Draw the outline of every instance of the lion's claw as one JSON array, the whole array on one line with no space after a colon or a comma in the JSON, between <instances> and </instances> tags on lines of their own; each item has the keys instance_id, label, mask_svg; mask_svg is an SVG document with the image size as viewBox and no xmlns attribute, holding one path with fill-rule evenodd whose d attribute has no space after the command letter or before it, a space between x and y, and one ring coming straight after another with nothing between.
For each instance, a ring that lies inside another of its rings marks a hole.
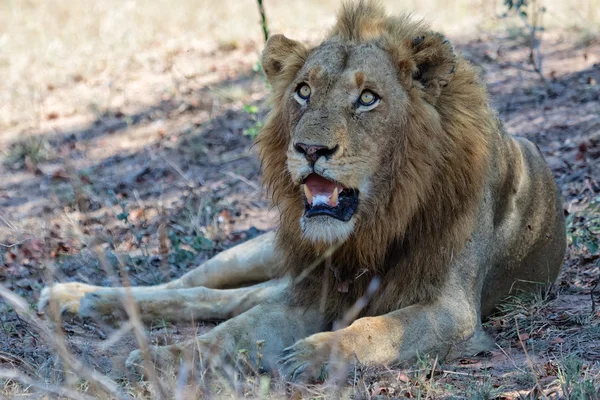
<instances>
[{"instance_id":1,"label":"lion's claw","mask_svg":"<svg viewBox=\"0 0 600 400\"><path fill-rule=\"evenodd\" d=\"M286 380L292 382L319 381L323 379L324 372L327 370L327 365L326 360L329 355L329 352L323 353L317 350L317 347L312 344L309 338L297 342L293 345L283 350L279 363L280 375Z\"/></svg>"}]
</instances>

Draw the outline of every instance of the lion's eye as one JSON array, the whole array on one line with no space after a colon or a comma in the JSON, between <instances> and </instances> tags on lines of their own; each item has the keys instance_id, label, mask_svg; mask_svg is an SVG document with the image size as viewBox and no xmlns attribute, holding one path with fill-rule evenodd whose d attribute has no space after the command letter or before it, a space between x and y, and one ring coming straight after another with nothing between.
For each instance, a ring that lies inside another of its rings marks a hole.
<instances>
[{"instance_id":1,"label":"lion's eye","mask_svg":"<svg viewBox=\"0 0 600 400\"><path fill-rule=\"evenodd\" d=\"M305 83L301 84L300 84L296 90L296 93L299 98L304 101L308 100L311 94L311 89L309 85Z\"/></svg>"},{"instance_id":2,"label":"lion's eye","mask_svg":"<svg viewBox=\"0 0 600 400\"><path fill-rule=\"evenodd\" d=\"M379 99L377 95L371 91L367 90L364 90L361 94L358 101L359 105L366 107L368 107L374 105L378 100Z\"/></svg>"}]
</instances>

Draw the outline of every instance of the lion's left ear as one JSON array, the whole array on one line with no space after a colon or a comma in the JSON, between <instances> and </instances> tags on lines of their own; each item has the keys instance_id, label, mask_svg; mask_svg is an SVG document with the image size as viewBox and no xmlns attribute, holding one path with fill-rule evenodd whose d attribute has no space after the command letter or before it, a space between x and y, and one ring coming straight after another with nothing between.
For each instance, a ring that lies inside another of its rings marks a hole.
<instances>
[{"instance_id":1,"label":"lion's left ear","mask_svg":"<svg viewBox=\"0 0 600 400\"><path fill-rule=\"evenodd\" d=\"M421 83L428 101L435 105L442 90L451 80L454 72L456 61L456 54L450 41L444 36L435 32L428 32L426 35L413 38L411 45L414 51L413 59L416 65L416 69L413 73L413 79Z\"/></svg>"},{"instance_id":2,"label":"lion's left ear","mask_svg":"<svg viewBox=\"0 0 600 400\"><path fill-rule=\"evenodd\" d=\"M284 73L289 72L294 74L301 68L305 61L308 52L305 46L299 42L288 38L281 34L277 34L271 36L268 40L262 55L262 66L268 81L273 85Z\"/></svg>"}]
</instances>

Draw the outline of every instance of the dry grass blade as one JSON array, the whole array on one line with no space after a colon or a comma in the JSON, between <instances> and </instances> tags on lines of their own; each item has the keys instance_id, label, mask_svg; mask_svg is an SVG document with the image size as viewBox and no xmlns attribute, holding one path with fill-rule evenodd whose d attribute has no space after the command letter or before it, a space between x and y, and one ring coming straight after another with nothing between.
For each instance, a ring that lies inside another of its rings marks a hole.
<instances>
[{"instance_id":1,"label":"dry grass blade","mask_svg":"<svg viewBox=\"0 0 600 400\"><path fill-rule=\"evenodd\" d=\"M305 268L301 274L300 274L294 279L293 284L296 284L301 281L307 277L320 265L334 254L336 250L340 248L342 244L337 244L330 247L319 257L311 264L306 268Z\"/></svg>"},{"instance_id":2,"label":"dry grass blade","mask_svg":"<svg viewBox=\"0 0 600 400\"><path fill-rule=\"evenodd\" d=\"M131 284L125 266L121 259L117 255L119 271L123 280L125 295L123 300L123 304L126 312L129 318L129 322L133 328L133 331L143 357L143 365L150 380L156 391L158 398L163 399L168 398L162 385L160 380L157 375L156 370L152 362L152 358L149 347L148 339L146 336L137 305L135 302L131 289Z\"/></svg>"},{"instance_id":3,"label":"dry grass blade","mask_svg":"<svg viewBox=\"0 0 600 400\"><path fill-rule=\"evenodd\" d=\"M0 297L4 298L9 305L16 311L18 315L33 326L42 337L42 338L63 360L73 372L89 382L94 383L116 399L128 399L129 397L123 393L117 384L107 377L89 369L71 354L64 344L56 339L51 331L46 324L31 312L27 303L24 299L2 286L0 286Z\"/></svg>"},{"instance_id":4,"label":"dry grass blade","mask_svg":"<svg viewBox=\"0 0 600 400\"><path fill-rule=\"evenodd\" d=\"M55 395L57 396L70 398L76 400L93 400L95 397L88 396L71 389L47 384L47 383L38 382L16 370L0 369L0 378L15 381L27 386L35 388L46 393Z\"/></svg>"},{"instance_id":5,"label":"dry grass blade","mask_svg":"<svg viewBox=\"0 0 600 400\"><path fill-rule=\"evenodd\" d=\"M542 394L544 393L539 383L538 374L532 361L528 353L524 342L519 331L518 319L515 316L515 323L517 335L518 340L521 346L526 358L527 363L531 371L531 373L535 381L535 389L537 389L544 399L547 397Z\"/></svg>"}]
</instances>

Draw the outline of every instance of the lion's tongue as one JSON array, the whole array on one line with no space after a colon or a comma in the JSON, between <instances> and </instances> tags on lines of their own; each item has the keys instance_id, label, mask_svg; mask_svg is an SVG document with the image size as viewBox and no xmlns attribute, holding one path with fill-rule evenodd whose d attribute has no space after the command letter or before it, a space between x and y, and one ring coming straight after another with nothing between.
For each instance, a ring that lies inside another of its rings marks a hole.
<instances>
[{"instance_id":1,"label":"lion's tongue","mask_svg":"<svg viewBox=\"0 0 600 400\"><path fill-rule=\"evenodd\" d=\"M313 206L323 204L327 204L335 208L338 204L338 195L344 188L335 184L335 183L315 174L311 174L306 179L304 183L305 185L305 194L309 203Z\"/></svg>"}]
</instances>

